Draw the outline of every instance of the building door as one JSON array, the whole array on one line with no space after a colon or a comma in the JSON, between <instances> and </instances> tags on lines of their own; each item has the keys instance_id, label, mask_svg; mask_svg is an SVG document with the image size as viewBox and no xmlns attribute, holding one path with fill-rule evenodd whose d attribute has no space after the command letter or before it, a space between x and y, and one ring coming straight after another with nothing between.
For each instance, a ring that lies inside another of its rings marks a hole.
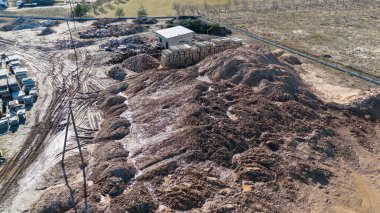
<instances>
[{"instance_id":1,"label":"building door","mask_svg":"<svg viewBox=\"0 0 380 213\"><path fill-rule=\"evenodd\" d=\"M166 40L166 49L168 49L169 48L168 43Z\"/></svg>"}]
</instances>

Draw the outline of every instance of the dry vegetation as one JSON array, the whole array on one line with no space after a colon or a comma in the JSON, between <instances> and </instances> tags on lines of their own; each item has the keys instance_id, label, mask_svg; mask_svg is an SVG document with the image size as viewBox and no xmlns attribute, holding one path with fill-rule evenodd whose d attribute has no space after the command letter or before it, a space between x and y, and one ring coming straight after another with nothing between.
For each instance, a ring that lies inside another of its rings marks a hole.
<instances>
[{"instance_id":1,"label":"dry vegetation","mask_svg":"<svg viewBox=\"0 0 380 213\"><path fill-rule=\"evenodd\" d=\"M30 16L37 16L56 17L65 17L68 15L69 11L68 6L55 6L53 7L44 7L32 8L16 9L14 8L3 11L0 10L0 14L3 15L11 15Z\"/></svg>"},{"instance_id":2,"label":"dry vegetation","mask_svg":"<svg viewBox=\"0 0 380 213\"><path fill-rule=\"evenodd\" d=\"M380 77L380 55L378 30L380 26L380 6L379 1L373 0L321 0L315 1L299 0L295 1L285 0L239 0L203 1L183 2L176 0L165 1L153 0L131 1L115 0L104 4L98 8L97 13L92 15L102 17L114 17L114 10L119 7L124 9L126 16L136 16L136 12L140 5L143 5L150 16L181 15L202 15L243 29L278 42L282 44L317 56L333 62L341 64L346 67L362 71L373 76Z\"/></svg>"},{"instance_id":3,"label":"dry vegetation","mask_svg":"<svg viewBox=\"0 0 380 213\"><path fill-rule=\"evenodd\" d=\"M179 4L183 5L184 1L178 0L164 0L166 1L158 0L113 0L115 1L110 0L105 2L108 2L103 5L103 9L98 11L95 15L92 11L92 15L100 17L115 17L115 11L118 7L122 8L125 12L126 16L137 16L137 11L141 4L146 8L149 15L156 16L162 16L175 15L175 10L173 10L173 4ZM195 0L191 3L200 8L202 8L205 2L211 5L215 5L228 2L228 0L209 0L205 1L201 0Z\"/></svg>"},{"instance_id":4,"label":"dry vegetation","mask_svg":"<svg viewBox=\"0 0 380 213\"><path fill-rule=\"evenodd\" d=\"M380 78L380 59L379 50L380 38L378 35L378 30L380 26L380 5L378 1L345 0L341 1L330 0L318 1L280 1L276 0L268 1L259 1L237 0L223 4L215 5L203 5L202 9L189 5L178 6L177 10L180 14L195 15L203 15L233 26L238 27L253 33L279 42L284 45L294 48L343 65L347 67L356 69Z\"/></svg>"}]
</instances>

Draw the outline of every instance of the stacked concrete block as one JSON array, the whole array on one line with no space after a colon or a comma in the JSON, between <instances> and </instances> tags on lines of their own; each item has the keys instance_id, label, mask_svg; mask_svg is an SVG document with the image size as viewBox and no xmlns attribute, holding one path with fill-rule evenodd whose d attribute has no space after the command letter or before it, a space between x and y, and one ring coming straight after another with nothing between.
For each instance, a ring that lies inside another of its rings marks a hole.
<instances>
[{"instance_id":1,"label":"stacked concrete block","mask_svg":"<svg viewBox=\"0 0 380 213\"><path fill-rule=\"evenodd\" d=\"M12 76L10 76L8 80L8 84L11 91L11 92L20 91L20 87L18 83L16 78Z\"/></svg>"},{"instance_id":2,"label":"stacked concrete block","mask_svg":"<svg viewBox=\"0 0 380 213\"><path fill-rule=\"evenodd\" d=\"M9 125L9 123L8 119L4 118L1 118L0 121L0 129L8 129Z\"/></svg>"},{"instance_id":3,"label":"stacked concrete block","mask_svg":"<svg viewBox=\"0 0 380 213\"><path fill-rule=\"evenodd\" d=\"M24 78L22 79L23 89L26 93L30 93L28 92L30 91L34 88L36 87L36 79L34 78L30 78L30 77L28 78Z\"/></svg>"},{"instance_id":4,"label":"stacked concrete block","mask_svg":"<svg viewBox=\"0 0 380 213\"><path fill-rule=\"evenodd\" d=\"M19 117L17 116L11 116L13 117L9 118L9 124L10 126L14 126L19 125Z\"/></svg>"},{"instance_id":5,"label":"stacked concrete block","mask_svg":"<svg viewBox=\"0 0 380 213\"><path fill-rule=\"evenodd\" d=\"M194 64L199 62L200 60L201 62L200 52L200 48L196 46L192 46L191 49L191 53L193 60Z\"/></svg>"},{"instance_id":6,"label":"stacked concrete block","mask_svg":"<svg viewBox=\"0 0 380 213\"><path fill-rule=\"evenodd\" d=\"M29 91L29 95L33 96L34 98L38 97L38 90L37 92L36 88L34 88Z\"/></svg>"},{"instance_id":7,"label":"stacked concrete block","mask_svg":"<svg viewBox=\"0 0 380 213\"><path fill-rule=\"evenodd\" d=\"M171 50L167 49L166 49L162 51L161 56L161 62L162 66L168 66L170 62L171 61L173 60L173 56L174 54Z\"/></svg>"},{"instance_id":8,"label":"stacked concrete block","mask_svg":"<svg viewBox=\"0 0 380 213\"><path fill-rule=\"evenodd\" d=\"M14 69L14 72L17 80L21 81L23 78L27 78L28 76L28 69L24 67L22 67Z\"/></svg>"},{"instance_id":9,"label":"stacked concrete block","mask_svg":"<svg viewBox=\"0 0 380 213\"><path fill-rule=\"evenodd\" d=\"M8 77L8 70L6 69L1 69L1 66L0 68L0 79L7 79Z\"/></svg>"},{"instance_id":10,"label":"stacked concrete block","mask_svg":"<svg viewBox=\"0 0 380 213\"><path fill-rule=\"evenodd\" d=\"M1 98L5 98L10 96L11 94L8 86L8 82L7 79L0 79L0 94Z\"/></svg>"},{"instance_id":11,"label":"stacked concrete block","mask_svg":"<svg viewBox=\"0 0 380 213\"><path fill-rule=\"evenodd\" d=\"M33 103L34 101L34 97L30 95L26 96L24 96L22 100L23 100L24 104L28 105Z\"/></svg>"},{"instance_id":12,"label":"stacked concrete block","mask_svg":"<svg viewBox=\"0 0 380 213\"><path fill-rule=\"evenodd\" d=\"M4 100L0 99L0 117L3 117L4 112L3 101Z\"/></svg>"},{"instance_id":13,"label":"stacked concrete block","mask_svg":"<svg viewBox=\"0 0 380 213\"><path fill-rule=\"evenodd\" d=\"M237 48L243 45L243 41L240 39L223 38L221 39L212 39L211 41L195 42L193 46L187 45L188 44L182 45L172 46L168 49L162 51L161 59L161 63L163 66L174 67L178 67L187 66L195 64L199 62L208 56L212 55L217 54L226 50L229 49Z\"/></svg>"},{"instance_id":14,"label":"stacked concrete block","mask_svg":"<svg viewBox=\"0 0 380 213\"><path fill-rule=\"evenodd\" d=\"M25 98L25 93L22 91L14 91L16 92L12 92L12 96L13 100L16 100L20 102L23 101L24 96Z\"/></svg>"}]
</instances>

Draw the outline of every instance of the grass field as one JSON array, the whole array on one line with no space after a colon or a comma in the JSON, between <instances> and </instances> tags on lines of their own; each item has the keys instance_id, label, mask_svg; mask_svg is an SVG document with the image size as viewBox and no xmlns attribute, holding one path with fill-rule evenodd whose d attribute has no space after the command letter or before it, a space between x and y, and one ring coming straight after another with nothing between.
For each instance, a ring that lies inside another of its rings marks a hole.
<instances>
[{"instance_id":1,"label":"grass field","mask_svg":"<svg viewBox=\"0 0 380 213\"><path fill-rule=\"evenodd\" d=\"M162 16L175 15L175 12L172 7L174 3L187 3L182 0L129 0L128 2L122 3L116 3L114 0L109 7L108 2L103 5L105 12L103 13L100 12L95 15L92 11L90 14L91 16L102 17L115 17L115 11L117 7L123 8L124 12L125 12L126 16L137 16L137 10L141 4L145 7L147 11L150 16ZM211 5L222 4L229 1L227 0L206 0L207 4ZM195 0L188 2L199 6L203 6L205 0Z\"/></svg>"},{"instance_id":2,"label":"grass field","mask_svg":"<svg viewBox=\"0 0 380 213\"><path fill-rule=\"evenodd\" d=\"M278 42L284 45L321 57L328 55L327 60L360 70L373 76L380 77L380 38L379 34L380 24L380 4L377 2L372 2L365 5L348 7L337 9L329 9L319 8L300 11L290 10L279 10L275 12L258 12L246 11L222 13L208 13L208 16L232 26L239 27L245 30Z\"/></svg>"},{"instance_id":3,"label":"grass field","mask_svg":"<svg viewBox=\"0 0 380 213\"><path fill-rule=\"evenodd\" d=\"M57 17L67 17L69 12L68 6L56 6L52 7L43 7L33 8L17 9L13 8L10 10L0 11L0 14L9 15L18 15L23 16L21 15L32 16L38 16Z\"/></svg>"},{"instance_id":4,"label":"grass field","mask_svg":"<svg viewBox=\"0 0 380 213\"><path fill-rule=\"evenodd\" d=\"M173 9L173 3L190 4L198 6L200 12L204 15L220 21L243 29L278 42L284 45L321 57L327 55L331 57L326 60L342 64L343 66L356 68L374 76L380 77L380 38L379 34L380 24L380 2L375 0L368 0L364 3L358 4L349 4L337 7L336 5L329 7L323 5L298 8L287 7L287 3L304 2L300 0L288 1L267 0L267 5L263 5L261 0L231 0L195 0L190 2L181 0L113 0L109 3L103 3L102 10L98 8L95 14L92 9L89 15L93 17L115 17L116 8L123 8L126 16L136 16L138 8L143 5L150 16L164 16L177 14ZM15 10L11 13L23 15L67 16L67 7L50 7L24 10ZM280 4L277 10L272 10L274 1ZM233 2L229 9L225 9L226 2ZM204 6L205 1L210 6L207 11ZM346 0L338 2L346 2L351 0ZM336 0L327 0L333 2Z\"/></svg>"}]
</instances>

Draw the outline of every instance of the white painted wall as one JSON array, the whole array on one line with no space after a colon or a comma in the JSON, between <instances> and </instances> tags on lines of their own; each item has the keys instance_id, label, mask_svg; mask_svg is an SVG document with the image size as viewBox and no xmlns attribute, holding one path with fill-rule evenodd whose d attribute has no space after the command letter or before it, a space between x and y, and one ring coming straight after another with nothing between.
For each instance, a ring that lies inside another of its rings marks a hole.
<instances>
[{"instance_id":1,"label":"white painted wall","mask_svg":"<svg viewBox=\"0 0 380 213\"><path fill-rule=\"evenodd\" d=\"M192 41L194 36L194 33L191 33L187 34L171 38L167 39L159 35L158 37L159 43L162 48L167 48L171 46L179 45L184 44L192 45ZM166 45L167 44L169 45Z\"/></svg>"}]
</instances>

